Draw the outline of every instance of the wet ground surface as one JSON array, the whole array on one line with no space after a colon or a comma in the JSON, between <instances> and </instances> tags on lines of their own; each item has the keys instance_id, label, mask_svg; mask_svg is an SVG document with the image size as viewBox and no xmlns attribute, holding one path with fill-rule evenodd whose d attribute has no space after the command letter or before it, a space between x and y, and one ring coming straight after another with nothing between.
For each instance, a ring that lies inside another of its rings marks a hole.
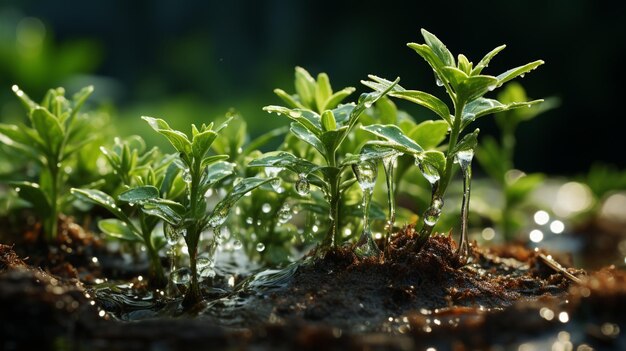
<instances>
[{"instance_id":1,"label":"wet ground surface","mask_svg":"<svg viewBox=\"0 0 626 351\"><path fill-rule=\"evenodd\" d=\"M222 269L210 287L204 286L205 302L188 311L182 311L179 298L168 298L169 291L151 291L141 279L117 283L83 283L68 264L66 274L47 272L29 265L8 246L0 246L0 308L2 319L0 350L34 349L142 350L146 349L165 350L206 349L301 350L409 350L414 349L455 350L472 349L517 350L626 350L626 339L623 331L626 326L626 273L610 267L591 273L556 265L546 252L530 250L520 246L508 246L490 250L473 248L472 262L463 265L457 258L453 241L447 236L432 237L419 255L402 250L414 237L410 228L395 238L387 258L357 259L348 248L331 251L323 260L309 259L280 270L263 271L249 277Z\"/></svg>"}]
</instances>

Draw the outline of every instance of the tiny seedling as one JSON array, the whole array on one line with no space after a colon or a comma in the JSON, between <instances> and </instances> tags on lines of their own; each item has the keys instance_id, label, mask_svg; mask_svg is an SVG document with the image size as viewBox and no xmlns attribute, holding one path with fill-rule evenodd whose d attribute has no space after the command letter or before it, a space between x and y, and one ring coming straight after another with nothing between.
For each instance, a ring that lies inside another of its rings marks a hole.
<instances>
[{"instance_id":1,"label":"tiny seedling","mask_svg":"<svg viewBox=\"0 0 626 351\"><path fill-rule=\"evenodd\" d=\"M319 164L314 163L318 158L304 159L286 151L271 152L252 162L249 166L269 168L277 172L284 169L294 173L298 178L294 186L296 192L303 197L309 194L311 185L315 186L322 190L328 205L329 227L318 252L323 254L340 243L341 238L340 217L339 219L342 194L355 183L355 177L350 171L356 160L346 158L347 155L338 153L342 144L352 132L359 120L360 115L393 88L395 83L391 83L387 89L361 95L357 103L339 105L339 103L355 89L347 87L334 94L327 75L322 72L315 80L306 70L297 67L295 83L297 95L291 96L278 89L274 91L290 106L265 106L264 111L284 116L292 120L290 131L296 138L309 145L321 156L322 160ZM372 168L363 169L355 165L356 180L363 186L366 199L371 189L374 175ZM356 250L364 256L375 255L377 249L366 226L360 241L361 245ZM368 211L364 211L366 220Z\"/></svg>"},{"instance_id":2,"label":"tiny seedling","mask_svg":"<svg viewBox=\"0 0 626 351\"><path fill-rule=\"evenodd\" d=\"M514 235L523 225L524 217L519 209L525 203L529 196L545 178L542 173L526 174L514 168L514 154L516 141L515 131L519 123L530 120L544 112L556 107L559 99L553 98L547 98L543 103L522 109L513 109L494 114L494 118L501 132L499 144L492 136L486 136L480 145L477 155L478 162L488 175L495 181L502 191L503 203L501 209L491 209L495 212L492 216L505 239L512 239ZM505 86L504 90L498 94L498 100L504 104L527 100L526 92L518 82L511 82Z\"/></svg>"},{"instance_id":3,"label":"tiny seedling","mask_svg":"<svg viewBox=\"0 0 626 351\"><path fill-rule=\"evenodd\" d=\"M120 184L121 191L108 194L96 189L72 189L72 193L82 199L100 206L110 211L116 218L103 219L98 222L99 229L108 236L123 241L133 243L141 243L145 246L150 262L150 285L161 288L165 286L167 282L159 255L159 250L165 244L161 237L154 235L160 217L141 211L136 204L141 202L137 197L140 191L144 192L143 197L148 198L159 198L174 199L184 191L177 176L178 168L171 163L174 155L163 156L156 147L146 151L144 140L137 136L122 140L116 138L115 143L112 148L101 147L102 152L106 158Z\"/></svg>"},{"instance_id":4,"label":"tiny seedling","mask_svg":"<svg viewBox=\"0 0 626 351\"><path fill-rule=\"evenodd\" d=\"M406 154L414 155L422 173L432 186L432 195L431 204L422 217L422 226L415 249L420 250L431 234L439 218L443 205L443 199L454 172L454 164L458 162L464 177L464 195L461 209L462 217L461 239L459 245L459 255L467 258L469 251L467 239L467 217L469 206L471 174L471 165L477 141L478 129L462 136L462 132L477 118L490 114L534 105L542 100L505 103L483 96L516 77L522 76L544 63L540 60L509 70L497 76L483 75L482 71L496 54L505 48L503 44L490 52L475 66L461 53L456 60L452 54L440 40L425 30L421 30L426 44L408 43L409 47L417 52L433 69L437 85L444 87L452 103L452 114L448 105L433 95L418 90L407 90L393 82L374 76L370 76L371 81L362 82L379 93L389 91L389 96L407 100L432 110L448 124L450 130L447 147L444 152L436 151L425 151L421 146L405 135L401 129L394 125L371 125L362 128L382 139L377 145L385 146Z\"/></svg>"},{"instance_id":5,"label":"tiny seedling","mask_svg":"<svg viewBox=\"0 0 626 351\"><path fill-rule=\"evenodd\" d=\"M21 181L11 182L20 195L32 205L32 209L42 220L46 240L50 243L57 239L58 223L58 217L63 208L72 201L66 183L68 173L67 169L76 154L86 145L94 140L93 130L87 119L78 115L79 110L93 91L93 87L89 86L76 93L71 100L66 99L64 88L50 89L41 103L37 104L26 95L18 86L14 85L13 90L28 112L29 125L0 124L0 139L6 145L18 149L37 163L42 168L37 182Z\"/></svg>"},{"instance_id":6,"label":"tiny seedling","mask_svg":"<svg viewBox=\"0 0 626 351\"><path fill-rule=\"evenodd\" d=\"M173 162L180 168L186 191L186 195L179 201L173 201L160 197L159 189L149 186L137 187L124 193L127 201L139 203L145 213L161 218L164 222L166 236L182 236L187 246L190 259L191 281L183 302L184 306L191 306L202 300L198 282L198 246L201 233L210 227L215 229L215 234L210 245L209 259L214 260L214 253L219 237L220 227L225 221L231 208L238 199L255 188L272 180L248 178L236 184L231 191L210 213L207 209L205 195L215 184L232 173L234 165L223 161L227 159L227 155L210 155L209 151L219 132L228 125L228 120L213 130L213 123L198 128L193 124L191 137L170 127L164 120L150 117L143 117L154 130L167 138L179 155Z\"/></svg>"}]
</instances>

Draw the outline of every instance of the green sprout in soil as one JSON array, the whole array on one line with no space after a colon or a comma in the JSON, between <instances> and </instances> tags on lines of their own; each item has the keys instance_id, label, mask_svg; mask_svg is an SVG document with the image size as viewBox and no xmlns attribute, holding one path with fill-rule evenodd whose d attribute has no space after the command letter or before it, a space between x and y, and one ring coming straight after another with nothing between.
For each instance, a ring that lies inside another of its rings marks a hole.
<instances>
[{"instance_id":1,"label":"green sprout in soil","mask_svg":"<svg viewBox=\"0 0 626 351\"><path fill-rule=\"evenodd\" d=\"M490 136L485 137L477 153L477 159L480 165L491 178L496 181L502 192L503 198L503 204L501 210L496 210L495 221L506 240L511 240L519 229L523 226L523 216L518 209L523 205L530 195L540 184L544 178L542 173L526 174L514 168L514 156L516 140L515 135L516 129L520 122L528 121L547 111L556 107L559 103L557 98L547 98L543 103L522 109L511 109L494 114L496 123L500 130L500 143ZM498 96L498 101L506 104L527 100L526 92L518 82L510 82Z\"/></svg>"},{"instance_id":2,"label":"green sprout in soil","mask_svg":"<svg viewBox=\"0 0 626 351\"><path fill-rule=\"evenodd\" d=\"M409 47L417 52L433 69L437 85L444 87L452 103L452 112L447 104L431 94L415 90L407 90L393 82L374 76L370 76L371 80L363 83L378 92L388 92L389 96L410 101L427 108L434 112L448 124L450 133L447 146L443 152L437 151L425 152L422 147L404 134L401 129L394 125L370 125L363 128L382 139L377 145L394 149L406 154L414 155L422 173L432 186L432 195L431 204L422 217L422 226L414 249L419 251L430 236L440 216L443 206L443 199L455 171L454 164L458 163L463 174L464 184L463 201L461 209L462 222L461 237L458 252L460 256L467 257L469 249L467 238L467 217L469 208L471 173L471 163L477 142L478 129L463 136L463 131L478 118L486 115L518 108L530 107L542 100L505 103L483 96L517 77L536 69L544 62L539 60L509 70L497 76L481 74L494 56L506 47L502 45L489 52L475 67L463 54L458 55L457 60L441 41L427 30L421 30L426 44L408 43Z\"/></svg>"},{"instance_id":3,"label":"green sprout in soil","mask_svg":"<svg viewBox=\"0 0 626 351\"><path fill-rule=\"evenodd\" d=\"M295 84L297 95L291 96L279 89L275 90L276 94L285 101L288 107L278 106L266 106L263 110L285 116L291 120L290 131L296 138L313 147L322 158L321 163L314 163L317 158L305 159L285 151L271 152L252 162L248 166L265 167L277 172L285 169L299 176L294 186L297 193L303 197L309 194L311 185L321 188L328 206L329 226L320 246L319 253L323 253L340 244L341 238L340 217L340 204L343 193L356 182L351 171L354 162L345 162L347 156L338 152L342 144L353 131L359 120L361 114L394 87L395 82L390 84L387 89L361 95L356 104L338 104L355 89L347 88L334 93L332 89L327 74L321 73L316 80L304 69L296 68ZM374 170L364 164L362 170L359 165L355 168L356 180L369 192L373 186L375 179ZM359 240L363 255L373 255L378 253L370 250L372 241L371 233L365 228L363 237ZM367 214L367 208L363 211Z\"/></svg>"},{"instance_id":4,"label":"green sprout in soil","mask_svg":"<svg viewBox=\"0 0 626 351\"><path fill-rule=\"evenodd\" d=\"M94 89L90 86L82 89L69 100L65 96L65 90L61 88L49 90L40 105L30 99L18 86L14 85L13 91L27 110L29 119L29 125L0 124L0 140L8 146L18 149L38 164L41 168L37 182L22 181L15 181L11 183L23 198L31 204L33 212L41 218L46 241L50 243L57 239L59 213L70 203L72 199L66 185L69 174L66 170L72 163L76 155L81 149L94 140L91 126L86 118L77 114Z\"/></svg>"},{"instance_id":5,"label":"green sprout in soil","mask_svg":"<svg viewBox=\"0 0 626 351\"><path fill-rule=\"evenodd\" d=\"M98 228L105 234L120 241L132 243L140 243L144 245L150 261L150 284L155 287L161 288L165 286L167 282L158 252L165 244L161 237L154 235L160 218L149 211L142 211L140 206L134 206L143 200L138 198L140 191L142 198L155 199L159 197L166 199L174 199L184 191L178 176L178 168L172 164L173 155L163 156L156 147L146 151L145 142L138 135L124 140L116 139L114 146L110 148L100 147L120 185L113 193L109 194L96 189L72 189L72 193L82 199L100 206L106 209L117 218L102 219L98 223Z\"/></svg>"}]
</instances>

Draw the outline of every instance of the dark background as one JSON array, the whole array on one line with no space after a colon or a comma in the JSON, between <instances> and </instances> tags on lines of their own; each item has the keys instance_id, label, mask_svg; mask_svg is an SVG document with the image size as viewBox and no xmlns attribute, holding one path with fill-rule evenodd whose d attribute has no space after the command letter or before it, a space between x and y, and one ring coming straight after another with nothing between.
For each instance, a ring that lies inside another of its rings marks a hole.
<instances>
[{"instance_id":1,"label":"dark background","mask_svg":"<svg viewBox=\"0 0 626 351\"><path fill-rule=\"evenodd\" d=\"M206 121L234 107L250 122L252 135L285 122L261 111L263 105L280 103L271 90L278 86L292 93L293 67L299 64L315 74L324 71L329 74L334 88L356 86L359 93L367 90L358 82L371 73L392 79L400 75L403 87L428 91L442 97L443 90L436 87L431 70L416 53L406 47L407 42L423 42L418 29L425 28L443 40L454 54L463 53L476 64L488 50L505 43L508 48L497 56L485 73L496 75L510 68L538 59L546 60L546 64L520 80L532 98L559 96L561 107L520 126L516 162L519 169L557 174L581 174L597 161L626 169L624 122L626 43L626 7L623 3L579 0L485 1L295 1L291 0L251 1L82 0L50 1L0 1L0 4L0 56L0 103L11 104L10 87L15 82L32 95L41 96L49 86L96 84L97 100L114 104L120 127L126 134L144 127L138 120L140 115L153 115L186 123ZM10 42L16 26L23 17L36 17L44 23L51 53L32 70L22 58L12 56ZM408 104L400 105L419 119L432 118L425 110ZM496 133L493 121L487 117L477 123L484 133ZM5 116L14 112L9 106L1 109Z\"/></svg>"}]
</instances>

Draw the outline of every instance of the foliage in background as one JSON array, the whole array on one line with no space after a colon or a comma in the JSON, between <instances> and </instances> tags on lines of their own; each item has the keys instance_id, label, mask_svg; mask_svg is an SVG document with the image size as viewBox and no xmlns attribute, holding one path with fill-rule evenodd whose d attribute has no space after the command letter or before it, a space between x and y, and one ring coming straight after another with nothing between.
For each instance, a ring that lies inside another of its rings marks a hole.
<instances>
[{"instance_id":1,"label":"foliage in background","mask_svg":"<svg viewBox=\"0 0 626 351\"><path fill-rule=\"evenodd\" d=\"M12 147L36 162L40 169L36 182L24 181L15 181L11 182L21 196L31 204L33 212L43 220L43 228L46 240L52 242L57 236L59 214L72 200L69 191L67 180L77 159L76 154L96 139L88 116L77 113L93 91L93 87L88 87L75 94L71 101L65 98L64 88L50 89L40 104L35 103L18 86L13 86L13 90L26 109L29 117L29 125L17 124L0 124L0 137L5 145Z\"/></svg>"},{"instance_id":2,"label":"foliage in background","mask_svg":"<svg viewBox=\"0 0 626 351\"><path fill-rule=\"evenodd\" d=\"M517 126L522 122L528 121L547 111L556 107L559 103L556 98L547 98L543 103L526 108L509 110L498 113L494 116L500 131L500 142L491 136L485 137L479 148L477 156L480 165L491 178L496 182L502 193L502 207L489 206L491 212L489 216L495 223L506 240L513 239L516 232L524 226L526 216L521 207L525 205L529 196L541 183L545 177L541 173L526 174L514 168L514 156L516 140L515 133ZM505 89L498 95L498 101L506 104L528 100L525 90L519 83L513 82L506 85Z\"/></svg>"}]
</instances>

